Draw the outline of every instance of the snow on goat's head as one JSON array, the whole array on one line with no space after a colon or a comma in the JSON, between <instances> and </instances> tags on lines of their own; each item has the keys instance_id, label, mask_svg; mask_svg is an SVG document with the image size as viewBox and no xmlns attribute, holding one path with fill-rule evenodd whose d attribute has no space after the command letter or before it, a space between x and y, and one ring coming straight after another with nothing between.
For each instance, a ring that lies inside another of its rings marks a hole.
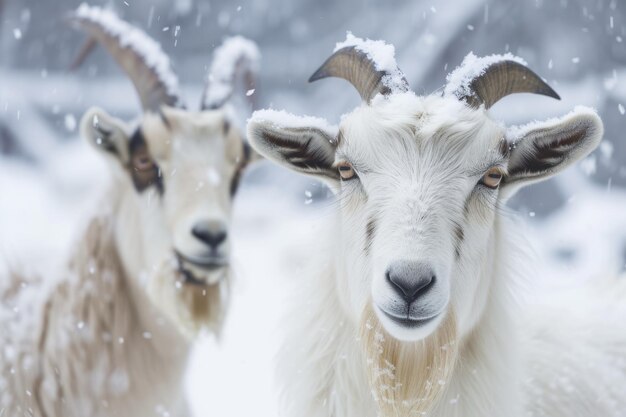
<instances>
[{"instance_id":1,"label":"snow on goat's head","mask_svg":"<svg viewBox=\"0 0 626 417\"><path fill-rule=\"evenodd\" d=\"M186 111L179 97L176 75L171 70L168 58L154 41L108 11L83 5L74 16L74 21L94 39L102 44L126 72L136 88L145 112L138 124L132 126L96 108L89 110L82 119L81 134L110 161L111 167L127 190L132 202L123 203L119 216L124 216L129 204L139 208L141 215L129 222L131 226L120 232L121 255L126 267L147 277L147 282L139 283L148 290L154 303L165 310L174 321L194 331L205 325L217 328L221 322L229 273L231 203L242 172L249 160L249 149L235 123L234 108L229 102L236 87L250 88L257 65L258 51L253 43L240 37L228 39L215 53L200 111ZM142 244L137 247L125 247L125 242L136 242L137 238L125 239L129 234L138 235Z\"/></svg>"},{"instance_id":2,"label":"snow on goat's head","mask_svg":"<svg viewBox=\"0 0 626 417\"><path fill-rule=\"evenodd\" d=\"M340 229L334 237L338 244L339 294L346 309L357 322L371 309L385 331L393 338L402 341L415 341L427 338L452 320L456 323L460 337L468 333L481 315L489 293L488 273L498 261L494 233L499 208L518 186L549 177L592 151L601 139L602 123L592 110L580 108L563 118L530 125L523 129L508 129L490 119L486 110L503 96L518 92L538 93L558 98L552 89L517 59L510 56L495 56L479 59L470 54L459 69L449 76L445 94L420 97L411 92L393 57L393 47L378 41L365 41L349 36L348 42L338 45L336 51L313 76L311 80L332 76L344 78L355 86L363 99L363 104L342 118L339 128L328 125L323 119L303 118L269 110L255 112L248 125L248 138L259 153L289 168L324 180L338 195L340 210Z\"/></svg>"}]
</instances>

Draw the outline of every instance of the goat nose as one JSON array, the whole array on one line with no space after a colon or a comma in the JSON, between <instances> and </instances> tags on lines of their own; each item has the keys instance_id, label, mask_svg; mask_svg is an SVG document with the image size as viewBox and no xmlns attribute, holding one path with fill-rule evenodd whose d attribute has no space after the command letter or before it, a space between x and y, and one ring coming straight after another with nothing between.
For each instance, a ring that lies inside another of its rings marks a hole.
<instances>
[{"instance_id":1,"label":"goat nose","mask_svg":"<svg viewBox=\"0 0 626 417\"><path fill-rule=\"evenodd\" d=\"M205 220L198 222L192 227L192 235L213 249L216 249L220 244L226 240L227 234L226 228L223 222L211 220Z\"/></svg>"},{"instance_id":2,"label":"goat nose","mask_svg":"<svg viewBox=\"0 0 626 417\"><path fill-rule=\"evenodd\" d=\"M436 278L433 268L423 262L409 261L394 261L388 268L386 274L386 279L394 290L409 304L413 302L420 296L424 294L432 287L435 282Z\"/></svg>"}]
</instances>

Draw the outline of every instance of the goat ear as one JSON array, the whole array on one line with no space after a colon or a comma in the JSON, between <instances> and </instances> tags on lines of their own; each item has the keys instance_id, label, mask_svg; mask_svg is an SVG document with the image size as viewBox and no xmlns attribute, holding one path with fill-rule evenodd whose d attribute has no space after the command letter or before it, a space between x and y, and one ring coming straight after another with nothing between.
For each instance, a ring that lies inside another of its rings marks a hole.
<instances>
[{"instance_id":1,"label":"goat ear","mask_svg":"<svg viewBox=\"0 0 626 417\"><path fill-rule=\"evenodd\" d=\"M335 182L339 180L339 174L334 165L336 146L335 135L331 128L320 120L307 117L298 117L291 115L286 116L280 112L263 111L255 113L248 123L248 137L251 145L260 155L292 170Z\"/></svg>"},{"instance_id":2,"label":"goat ear","mask_svg":"<svg viewBox=\"0 0 626 417\"><path fill-rule=\"evenodd\" d=\"M517 138L510 146L510 157L508 167L508 173L504 180L504 186L514 185L518 186L543 180L552 176L588 155L598 146L603 134L603 125L598 115L591 109L581 107L561 118L534 124L522 128L510 129L506 136L513 136Z\"/></svg>"},{"instance_id":3,"label":"goat ear","mask_svg":"<svg viewBox=\"0 0 626 417\"><path fill-rule=\"evenodd\" d=\"M93 146L99 151L118 159L124 164L128 163L129 158L128 143L128 127L124 122L111 116L103 110L98 108L91 108L86 112L81 121L80 131L82 136Z\"/></svg>"}]
</instances>

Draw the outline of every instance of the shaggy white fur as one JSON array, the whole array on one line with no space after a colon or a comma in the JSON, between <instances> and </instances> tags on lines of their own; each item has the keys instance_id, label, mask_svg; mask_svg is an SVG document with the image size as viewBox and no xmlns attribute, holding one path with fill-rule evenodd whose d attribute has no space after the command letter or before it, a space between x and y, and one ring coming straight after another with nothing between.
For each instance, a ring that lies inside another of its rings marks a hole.
<instances>
[{"instance_id":1,"label":"shaggy white fur","mask_svg":"<svg viewBox=\"0 0 626 417\"><path fill-rule=\"evenodd\" d=\"M626 416L626 337L623 333L626 305L620 297L626 290L626 282L612 281L603 288L590 286L570 295L536 293L524 286L523 253L513 237L517 234L504 212L507 199L521 186L552 176L589 154L598 145L604 129L595 111L581 107L563 117L509 130L489 118L484 107L472 108L452 95L419 97L411 92L378 96L342 118L336 137L332 131L277 112L258 112L248 123L248 137L255 148L266 157L293 170L323 179L337 193L336 218L320 239L326 247L313 262L324 270L314 269L297 297L279 365L287 416L310 417L496 417L546 416L559 417ZM427 265L429 283L418 297L409 299L406 289L392 279L398 261L408 271L406 279L416 280Z\"/></svg>"},{"instance_id":2,"label":"shaggy white fur","mask_svg":"<svg viewBox=\"0 0 626 417\"><path fill-rule=\"evenodd\" d=\"M367 368L375 365L367 356L361 339L363 331L376 331L373 327L363 329L360 322L355 322L342 306L338 293L341 279L336 268L330 267L324 270L316 270L314 265L309 265L310 274L298 281L299 287L295 292L294 307L287 326L288 334L278 357L278 372L283 385L282 398L286 416L326 417L331 416L372 417L381 415L374 397L376 388L369 384ZM432 384L445 384L443 392L430 416L515 416L512 410L519 404L519 393L517 389L521 384L519 356L515 354L515 328L512 324L511 312L510 281L502 271L494 271L494 275L499 273L501 278L495 280L491 291L500 293L503 297L493 297L486 307L484 319L466 339L457 342L460 351L452 373L446 380L431 381ZM318 251L327 261L333 258L334 245L327 245L327 250ZM506 335L502 335L500 326L512 325ZM417 414L399 413L382 415L412 416ZM419 393L413 393L414 398L419 398ZM392 338L385 334L383 338Z\"/></svg>"},{"instance_id":3,"label":"shaggy white fur","mask_svg":"<svg viewBox=\"0 0 626 417\"><path fill-rule=\"evenodd\" d=\"M219 215L230 220L233 184L239 179L245 158L242 137L235 127L224 133L226 114L220 110L193 113L164 107L161 115L146 114L133 137L131 127L97 109L88 112L81 123L82 135L104 155L111 167L112 185L86 231L76 244L67 268L59 273L49 272L42 279L30 280L12 271L0 283L0 347L0 411L11 416L29 415L51 417L162 415L187 416L187 409L182 382L192 338L205 328L219 336L228 303L231 270L227 262L218 268L209 268L180 257L203 253L204 247L191 233L196 220ZM155 160L167 174L161 174L144 189L138 191L132 174L151 172ZM99 129L109 133L104 141ZM132 147L139 136L141 147ZM131 162L142 162L136 171Z\"/></svg>"},{"instance_id":4,"label":"shaggy white fur","mask_svg":"<svg viewBox=\"0 0 626 417\"><path fill-rule=\"evenodd\" d=\"M155 309L127 277L116 243L116 225L120 223L113 214L119 209L120 198L110 199L102 212L92 220L77 245L66 274L55 279L54 273L31 281L15 273L0 281L3 285L0 295L2 302L0 321L0 405L1 415L62 417L155 415L187 415L186 406L180 387L190 344L178 327ZM166 266L157 273L168 275L174 281L174 271Z\"/></svg>"},{"instance_id":5,"label":"shaggy white fur","mask_svg":"<svg viewBox=\"0 0 626 417\"><path fill-rule=\"evenodd\" d=\"M232 125L235 106L218 107L195 112L166 105L179 105L176 78L158 44L108 11L83 5L73 17L106 47L134 82L146 111L138 124L130 125L97 108L90 109L81 120L81 134L108 162L113 183L104 203L77 244L68 267L57 276L48 272L43 279L28 281L10 270L0 284L0 416L74 417L97 416L188 416L182 383L191 337L206 329L219 336L229 298L230 262L230 241L228 236L233 198L251 156L240 130ZM235 63L244 60L250 65L259 57L254 43L238 38L220 49L220 58L212 71L221 68L220 88L239 81ZM249 71L246 83L254 83L254 74Z\"/></svg>"},{"instance_id":6,"label":"shaggy white fur","mask_svg":"<svg viewBox=\"0 0 626 417\"><path fill-rule=\"evenodd\" d=\"M503 260L493 272L491 279L490 298L480 322L468 336L458 341L459 351L454 370L436 407L428 416L443 417L525 416L541 417L586 417L599 416L622 417L626 415L626 339L622 330L626 318L626 281L593 282L564 293L539 293L529 286L522 261L528 256L521 241L511 232L520 230L512 220L501 218L493 236L502 243L496 254ZM284 416L327 417L331 416L370 417L380 416L363 363L368 363L361 345L359 323L354 323L343 308L338 296L336 269L332 267L320 269L315 257L307 267L308 275L298 278L292 311L285 325L288 333L277 358L278 374L281 383ZM317 252L320 259L332 260L334 245L326 243L326 248L312 248L311 253ZM333 227L325 231L331 236Z\"/></svg>"}]
</instances>

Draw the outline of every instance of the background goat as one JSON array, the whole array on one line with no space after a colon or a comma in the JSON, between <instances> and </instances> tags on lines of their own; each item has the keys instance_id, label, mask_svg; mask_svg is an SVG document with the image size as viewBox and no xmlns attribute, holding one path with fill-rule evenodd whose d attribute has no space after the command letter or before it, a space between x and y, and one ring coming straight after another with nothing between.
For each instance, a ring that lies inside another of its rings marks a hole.
<instances>
[{"instance_id":1,"label":"background goat","mask_svg":"<svg viewBox=\"0 0 626 417\"><path fill-rule=\"evenodd\" d=\"M280 360L286 406L290 416L523 416L622 416L626 407L626 337L616 330L626 311L618 296L625 294L624 285L615 282L577 294L536 294L531 303L520 303L520 267L514 262L518 253L503 211L505 202L519 187L546 179L589 154L599 143L604 129L595 111L582 107L561 118L508 129L490 118L487 110L500 99L512 93L528 92L558 98L557 94L519 59L510 55L477 58L471 54L450 76L443 95L415 96L395 62L393 47L380 42L363 41L350 35L309 81L338 76L354 84L364 103L343 118L338 129L319 119L298 117L277 111L256 111L248 126L248 138L259 153L290 169L324 180L337 194L338 213L328 232L327 258L319 261L324 267L301 295ZM554 317L561 315L572 316L572 324L556 329Z\"/></svg>"},{"instance_id":2,"label":"background goat","mask_svg":"<svg viewBox=\"0 0 626 417\"><path fill-rule=\"evenodd\" d=\"M0 414L9 416L30 415L54 417L167 415L188 416L182 383L191 337L204 327L218 334L226 310L230 274L228 233L232 200L250 155L242 135L234 125L235 111L229 103L238 82L248 88L257 70L259 54L254 44L242 38L232 38L216 51L199 113L183 109L176 78L159 46L144 34L103 9L81 6L71 19L106 48L133 81L146 114L137 124L129 125L99 109L88 110L81 123L82 136L109 162L113 183L76 246L67 271L58 280L46 274L45 279L29 279L11 271L1 282L0 343Z\"/></svg>"}]
</instances>

